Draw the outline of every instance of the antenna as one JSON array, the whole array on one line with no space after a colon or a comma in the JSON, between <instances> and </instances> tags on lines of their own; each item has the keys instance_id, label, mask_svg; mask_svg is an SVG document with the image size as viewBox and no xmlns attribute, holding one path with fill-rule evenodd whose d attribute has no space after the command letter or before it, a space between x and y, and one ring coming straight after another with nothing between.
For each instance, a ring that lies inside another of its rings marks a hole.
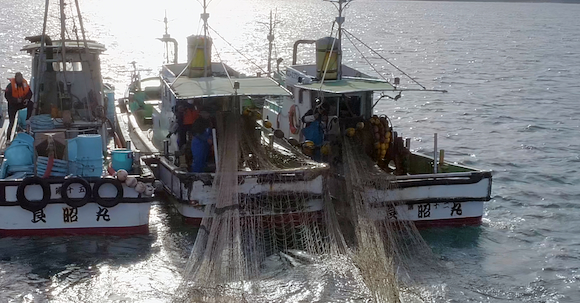
<instances>
[{"instance_id":1,"label":"antenna","mask_svg":"<svg viewBox=\"0 0 580 303\"><path fill-rule=\"evenodd\" d=\"M206 0L204 0L203 3L203 12L201 15L201 17L204 23L203 27L204 31L204 77L207 77L208 68L207 67L207 61L205 57L208 53L207 46L208 25L207 21L209 17L209 13L207 13L206 8L207 10L207 5ZM210 65L211 63L211 57L210 59Z\"/></svg>"},{"instance_id":2,"label":"antenna","mask_svg":"<svg viewBox=\"0 0 580 303\"><path fill-rule=\"evenodd\" d=\"M61 70L63 73L63 75L66 75L66 48L65 44L66 39L65 34L66 28L64 6L65 8L65 2L64 0L60 0L60 12L61 34L60 32L61 40L61 55L62 63L63 65Z\"/></svg>"},{"instance_id":3,"label":"antenna","mask_svg":"<svg viewBox=\"0 0 580 303\"><path fill-rule=\"evenodd\" d=\"M268 60L267 65L268 76L272 75L271 74L271 59L272 49L274 38L273 29L272 10L270 11L269 28L269 33L267 37L268 41L269 41Z\"/></svg>"},{"instance_id":4,"label":"antenna","mask_svg":"<svg viewBox=\"0 0 580 303\"><path fill-rule=\"evenodd\" d=\"M161 38L156 38L161 41L165 44L165 53L166 55L165 62L169 64L171 62L169 58L169 43L173 43L174 49L173 64L177 64L178 62L178 43L176 39L172 38L168 32L168 25L167 12L165 9L165 15L163 20L164 24L165 31L163 37Z\"/></svg>"},{"instance_id":5,"label":"antenna","mask_svg":"<svg viewBox=\"0 0 580 303\"><path fill-rule=\"evenodd\" d=\"M344 10L345 10L348 5L352 0L326 0L333 3L337 8L339 15L335 19L335 21L338 25L338 39L341 46L342 46L342 30L343 32L342 25L345 21L345 17L343 15ZM337 79L341 79L342 75L342 56L343 55L339 54L338 58ZM342 49L340 49L340 54L341 52L342 54ZM338 6L336 6L336 3L338 3Z\"/></svg>"}]
</instances>

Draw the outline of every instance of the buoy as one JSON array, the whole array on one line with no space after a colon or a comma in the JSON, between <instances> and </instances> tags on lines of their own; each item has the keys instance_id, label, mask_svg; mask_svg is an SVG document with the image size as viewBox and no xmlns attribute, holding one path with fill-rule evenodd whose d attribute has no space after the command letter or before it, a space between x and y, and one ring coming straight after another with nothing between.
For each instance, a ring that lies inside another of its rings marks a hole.
<instances>
[{"instance_id":1,"label":"buoy","mask_svg":"<svg viewBox=\"0 0 580 303\"><path fill-rule=\"evenodd\" d=\"M314 142L309 140L306 140L303 144L304 147L313 149L315 146Z\"/></svg>"},{"instance_id":2,"label":"buoy","mask_svg":"<svg viewBox=\"0 0 580 303\"><path fill-rule=\"evenodd\" d=\"M284 138L284 132L282 130L278 129L274 131L274 135L275 137L280 139L283 138Z\"/></svg>"},{"instance_id":3,"label":"buoy","mask_svg":"<svg viewBox=\"0 0 580 303\"><path fill-rule=\"evenodd\" d=\"M313 141L307 140L302 145L302 150L305 155L312 156L314 152L315 145Z\"/></svg>"},{"instance_id":4,"label":"buoy","mask_svg":"<svg viewBox=\"0 0 580 303\"><path fill-rule=\"evenodd\" d=\"M159 191L163 190L163 185L161 181L157 180L156 179L153 183L153 187L154 189Z\"/></svg>"},{"instance_id":5,"label":"buoy","mask_svg":"<svg viewBox=\"0 0 580 303\"><path fill-rule=\"evenodd\" d=\"M142 182L139 181L135 186L135 191L139 193L144 193L146 189L146 185Z\"/></svg>"},{"instance_id":6,"label":"buoy","mask_svg":"<svg viewBox=\"0 0 580 303\"><path fill-rule=\"evenodd\" d=\"M352 137L355 135L356 131L354 128L348 128L346 131L347 136Z\"/></svg>"},{"instance_id":7,"label":"buoy","mask_svg":"<svg viewBox=\"0 0 580 303\"><path fill-rule=\"evenodd\" d=\"M128 187L132 187L132 188L136 186L138 182L136 178L134 177L129 176L128 178L127 176L125 183Z\"/></svg>"},{"instance_id":8,"label":"buoy","mask_svg":"<svg viewBox=\"0 0 580 303\"><path fill-rule=\"evenodd\" d=\"M272 128L272 124L269 120L265 120L264 123L264 127L269 129Z\"/></svg>"},{"instance_id":9,"label":"buoy","mask_svg":"<svg viewBox=\"0 0 580 303\"><path fill-rule=\"evenodd\" d=\"M324 144L321 148L321 153L322 155L326 155L330 154L330 151L331 149L329 144Z\"/></svg>"},{"instance_id":10,"label":"buoy","mask_svg":"<svg viewBox=\"0 0 580 303\"><path fill-rule=\"evenodd\" d=\"M150 185L146 185L146 189L144 193L147 196L152 196L155 190L155 188L154 187Z\"/></svg>"},{"instance_id":11,"label":"buoy","mask_svg":"<svg viewBox=\"0 0 580 303\"><path fill-rule=\"evenodd\" d=\"M128 172L125 170L123 169L121 169L117 171L116 175L118 180L122 182L125 182L128 176Z\"/></svg>"},{"instance_id":12,"label":"buoy","mask_svg":"<svg viewBox=\"0 0 580 303\"><path fill-rule=\"evenodd\" d=\"M291 145L296 146L300 145L299 141L292 137L290 137L289 136L288 141Z\"/></svg>"}]
</instances>

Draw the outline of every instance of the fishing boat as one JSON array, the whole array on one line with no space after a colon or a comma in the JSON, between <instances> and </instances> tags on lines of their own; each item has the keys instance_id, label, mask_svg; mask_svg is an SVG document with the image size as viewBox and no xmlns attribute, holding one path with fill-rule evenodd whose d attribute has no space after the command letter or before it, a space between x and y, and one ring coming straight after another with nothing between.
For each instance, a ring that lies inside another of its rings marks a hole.
<instances>
[{"instance_id":1,"label":"fishing boat","mask_svg":"<svg viewBox=\"0 0 580 303\"><path fill-rule=\"evenodd\" d=\"M412 220L419 226L456 226L480 224L484 211L484 202L491 199L492 172L445 161L443 151L438 152L436 136L433 156L424 155L410 150L410 140L398 136L389 117L374 115L374 108L382 100L388 99L399 100L405 91L430 91L411 77L408 78L422 88L416 89L402 87L399 78L390 79L374 77L362 71L343 64L341 45L344 39L366 45L342 26L345 20L343 12L349 0L330 0L336 4L339 14L335 21L338 29L333 36L315 40L299 40L294 44L292 63L283 74L275 74L278 81L293 92L294 98L281 101L267 100L262 115L288 138L309 151L317 160L330 162L339 186L334 196L341 197L340 189L344 188L344 177L340 159L343 147L340 139L347 136L349 141L360 147L357 152L375 163L365 175L383 181L368 185L363 191L366 199L376 207L375 219ZM316 64L297 64L298 48L304 44L316 44ZM306 115L311 117L320 112L314 126L303 119ZM313 127L319 127L325 135L313 138ZM383 58L379 53L371 49L374 56ZM403 75L407 74L397 68Z\"/></svg>"},{"instance_id":2,"label":"fishing boat","mask_svg":"<svg viewBox=\"0 0 580 303\"><path fill-rule=\"evenodd\" d=\"M117 119L122 135L121 141L131 141L130 146L145 156L144 161L149 164L171 199L172 204L189 224L199 225L208 214L205 207L216 204L218 193L214 187L216 172L220 166L218 147L226 142L228 135L218 129L230 119L237 119L237 129L240 133L240 161L237 172L241 217L264 217L263 224L302 220L305 214L319 213L323 208L324 178L329 166L311 160L290 144L273 136L265 136L265 126L257 123L261 118L261 107L266 98L291 98L290 92L269 77L255 77L245 76L223 63L211 62L212 39L208 35L206 4L201 17L204 21L203 34L187 37L188 57L186 63L177 63L177 55L161 67L160 77L140 79L136 68L127 95L117 108ZM175 125L189 125L188 130L197 129L195 125L203 125L204 120L205 125L189 139L175 130ZM185 111L193 111L197 117L193 125L178 121ZM204 157L194 150L193 140L205 145ZM166 31L161 41L176 44Z\"/></svg>"},{"instance_id":3,"label":"fishing boat","mask_svg":"<svg viewBox=\"0 0 580 303\"><path fill-rule=\"evenodd\" d=\"M82 38L71 39L65 36L64 2L60 2L61 34L60 40L52 40L46 33L46 19L49 5L47 1L43 31L41 35L25 38L30 42L21 49L32 56L32 77L31 86L35 111L4 149L0 165L0 236L103 234L128 234L148 232L149 213L153 192L154 174L129 150L116 148L112 141L116 137L112 124L107 115L113 108L108 101L114 98L102 81L99 56L106 50L102 44L86 39L78 2L76 7Z\"/></svg>"}]
</instances>

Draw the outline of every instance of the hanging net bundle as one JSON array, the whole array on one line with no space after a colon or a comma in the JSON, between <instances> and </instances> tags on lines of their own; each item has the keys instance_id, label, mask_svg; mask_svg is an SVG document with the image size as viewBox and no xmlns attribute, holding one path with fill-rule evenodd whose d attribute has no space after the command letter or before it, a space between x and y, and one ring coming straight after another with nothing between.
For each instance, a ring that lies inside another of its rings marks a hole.
<instances>
[{"instance_id":1,"label":"hanging net bundle","mask_svg":"<svg viewBox=\"0 0 580 303\"><path fill-rule=\"evenodd\" d=\"M430 251L412 222L392 218L382 213L396 205L382 205L375 189L387 189L392 184L390 175L380 171L365 153L359 151L356 143L350 137L342 140L342 165L330 175L329 167L313 162L284 140L277 140L272 144L256 130L256 121L233 112L218 112L217 123L219 163L213 183L217 203L206 207L205 214L179 288L174 297L174 302L238 302L349 301L351 297L378 302L400 302L402 288L409 289L412 269L418 257L432 258ZM400 277L404 274L408 278L403 284Z\"/></svg>"}]
</instances>

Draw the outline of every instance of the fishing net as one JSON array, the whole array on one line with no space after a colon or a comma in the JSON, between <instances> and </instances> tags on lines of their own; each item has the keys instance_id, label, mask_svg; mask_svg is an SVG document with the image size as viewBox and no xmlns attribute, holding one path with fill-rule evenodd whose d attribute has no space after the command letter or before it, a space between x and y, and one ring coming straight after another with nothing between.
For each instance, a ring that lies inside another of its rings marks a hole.
<instances>
[{"instance_id":1,"label":"fishing net","mask_svg":"<svg viewBox=\"0 0 580 303\"><path fill-rule=\"evenodd\" d=\"M407 294L413 294L417 297L421 297L421 290L417 287L421 281L420 272L424 272L426 268L439 268L438 263L429 246L424 240L412 221L397 213L396 208L399 203L392 201L386 201L384 192L396 188L393 175L385 173L376 164L364 151L365 146L359 139L343 136L341 141L342 151L342 166L335 172L344 178L335 178L333 192L340 198L336 205L339 211L350 215L340 218L342 231L346 236L351 248L352 259L356 265L360 269L360 273L376 302L400 302L401 288L406 290Z\"/></svg>"},{"instance_id":2,"label":"fishing net","mask_svg":"<svg viewBox=\"0 0 580 303\"><path fill-rule=\"evenodd\" d=\"M355 284L362 294L356 295L370 298L377 302L400 302L400 267L406 272L415 263L408 257L413 254L418 256L428 249L412 222L390 219L385 210L396 205L383 205L376 189L387 189L392 185L389 175L380 171L353 140L348 138L342 140L342 164L336 173L344 178L328 178L327 166L313 162L284 140L274 140L272 136L266 138L256 127L255 120L232 112L219 112L217 118L219 164L213 184L217 203L207 207L181 284L174 298L175 302L274 302L273 293L280 293L280 283L286 288L299 282L281 282L290 277L303 280L301 286L291 292L283 301L299 293L314 293L316 288L341 281L345 285ZM309 271L305 274L294 267L285 270L286 278L265 274L266 265L281 259L289 260L293 264L301 260L308 260ZM304 301L320 300L319 295L300 299ZM319 282L331 277L333 282Z\"/></svg>"},{"instance_id":3,"label":"fishing net","mask_svg":"<svg viewBox=\"0 0 580 303\"><path fill-rule=\"evenodd\" d=\"M324 255L345 250L337 225L328 222L333 219L324 209L332 206L324 202L329 200L323 177L328 168L292 150L292 146L282 141L271 144L255 130L255 121L231 112L219 112L217 118L219 164L213 184L216 195L216 204L207 207L184 275L184 279L175 297L176 302L253 302L266 294L259 285L262 264L269 258L293 250L310 255Z\"/></svg>"}]
</instances>

